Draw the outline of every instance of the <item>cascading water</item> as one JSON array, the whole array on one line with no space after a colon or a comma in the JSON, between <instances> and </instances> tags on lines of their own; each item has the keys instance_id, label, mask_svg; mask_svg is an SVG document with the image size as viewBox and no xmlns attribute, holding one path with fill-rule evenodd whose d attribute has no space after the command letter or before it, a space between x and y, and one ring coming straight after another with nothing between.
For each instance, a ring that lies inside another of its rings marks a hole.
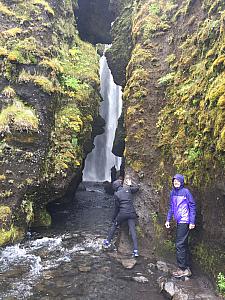
<instances>
[{"instance_id":1,"label":"cascading water","mask_svg":"<svg viewBox=\"0 0 225 300\"><path fill-rule=\"evenodd\" d=\"M119 116L121 115L122 109L122 94L121 87L115 84L110 70L108 66L107 61L105 55L103 55L100 60L100 75L101 95L103 99L100 108L100 114L105 121L106 122L104 134L97 136L94 141L95 148L93 150L87 157L85 161L85 167L83 173L83 181L94 181L96 182L111 181L111 169L114 165L118 171L119 167L120 169L121 158L115 156L112 152L112 148L118 121Z\"/></svg>"}]
</instances>

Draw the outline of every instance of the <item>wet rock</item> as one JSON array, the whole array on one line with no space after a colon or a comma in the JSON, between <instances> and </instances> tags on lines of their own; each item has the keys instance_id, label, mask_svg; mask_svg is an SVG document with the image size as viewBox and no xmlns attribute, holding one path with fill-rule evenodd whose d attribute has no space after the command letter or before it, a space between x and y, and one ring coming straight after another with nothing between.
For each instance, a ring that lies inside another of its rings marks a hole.
<instances>
[{"instance_id":1,"label":"wet rock","mask_svg":"<svg viewBox=\"0 0 225 300\"><path fill-rule=\"evenodd\" d=\"M156 264L152 263L150 263L146 266L148 267L147 270L149 274L153 275L155 273L153 271L157 270L156 269Z\"/></svg>"},{"instance_id":2,"label":"wet rock","mask_svg":"<svg viewBox=\"0 0 225 300\"><path fill-rule=\"evenodd\" d=\"M195 299L208 300L212 300L210 299L214 300L219 299L219 298L212 294L207 291L208 292L202 293L200 293L195 296Z\"/></svg>"},{"instance_id":3,"label":"wet rock","mask_svg":"<svg viewBox=\"0 0 225 300\"><path fill-rule=\"evenodd\" d=\"M156 265L157 269L165 273L168 273L169 271L168 265L164 262L162 261L157 261Z\"/></svg>"},{"instance_id":4,"label":"wet rock","mask_svg":"<svg viewBox=\"0 0 225 300\"><path fill-rule=\"evenodd\" d=\"M77 189L77 191L86 191L86 188L84 184L82 183L80 183Z\"/></svg>"},{"instance_id":5,"label":"wet rock","mask_svg":"<svg viewBox=\"0 0 225 300\"><path fill-rule=\"evenodd\" d=\"M91 267L90 266L80 265L78 268L79 271L82 272L90 272L91 271Z\"/></svg>"},{"instance_id":6,"label":"wet rock","mask_svg":"<svg viewBox=\"0 0 225 300\"><path fill-rule=\"evenodd\" d=\"M215 295L214 295L212 291L208 289L203 289L201 288L199 280L191 280L190 278L184 279L186 280L181 280L173 278L169 278L165 276L160 276L157 281L159 285L161 291L168 299L179 300L189 300L202 299L207 300L214 299L212 300L220 299Z\"/></svg>"},{"instance_id":7,"label":"wet rock","mask_svg":"<svg viewBox=\"0 0 225 300\"><path fill-rule=\"evenodd\" d=\"M154 268L155 270L157 266L155 265L157 264L152 263L148 263L148 267L153 270Z\"/></svg>"},{"instance_id":8,"label":"wet rock","mask_svg":"<svg viewBox=\"0 0 225 300\"><path fill-rule=\"evenodd\" d=\"M121 259L121 264L122 264L124 268L128 269L132 269L136 264L136 260L134 259Z\"/></svg>"},{"instance_id":9,"label":"wet rock","mask_svg":"<svg viewBox=\"0 0 225 300\"><path fill-rule=\"evenodd\" d=\"M136 276L132 278L133 280L139 283L148 283L149 281L146 277L142 276Z\"/></svg>"},{"instance_id":10,"label":"wet rock","mask_svg":"<svg viewBox=\"0 0 225 300\"><path fill-rule=\"evenodd\" d=\"M63 288L68 286L69 284L70 283L66 282L62 279L61 280L57 280L55 283L56 286L60 288Z\"/></svg>"},{"instance_id":11,"label":"wet rock","mask_svg":"<svg viewBox=\"0 0 225 300\"><path fill-rule=\"evenodd\" d=\"M164 291L170 295L170 296L174 296L177 290L176 285L175 286L174 282L166 282L164 285Z\"/></svg>"}]
</instances>

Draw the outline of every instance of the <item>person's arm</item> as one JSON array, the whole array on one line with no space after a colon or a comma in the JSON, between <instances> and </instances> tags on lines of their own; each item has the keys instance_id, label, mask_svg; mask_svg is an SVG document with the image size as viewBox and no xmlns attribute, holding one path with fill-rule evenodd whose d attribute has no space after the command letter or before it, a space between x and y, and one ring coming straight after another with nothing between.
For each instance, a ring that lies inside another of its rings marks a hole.
<instances>
[{"instance_id":1,"label":"person's arm","mask_svg":"<svg viewBox=\"0 0 225 300\"><path fill-rule=\"evenodd\" d=\"M196 210L196 206L195 201L192 195L188 189L187 191L187 196L189 208L189 218L190 220L189 229L191 229L195 228L195 224Z\"/></svg>"},{"instance_id":2,"label":"person's arm","mask_svg":"<svg viewBox=\"0 0 225 300\"><path fill-rule=\"evenodd\" d=\"M166 223L165 224L166 228L170 228L170 221L172 217L173 213L173 206L172 199L172 195L170 192L170 194L169 209L167 215Z\"/></svg>"},{"instance_id":3,"label":"person's arm","mask_svg":"<svg viewBox=\"0 0 225 300\"><path fill-rule=\"evenodd\" d=\"M113 223L116 218L119 212L119 200L117 196L115 194L114 196L115 202L115 206L113 215L112 219Z\"/></svg>"}]
</instances>

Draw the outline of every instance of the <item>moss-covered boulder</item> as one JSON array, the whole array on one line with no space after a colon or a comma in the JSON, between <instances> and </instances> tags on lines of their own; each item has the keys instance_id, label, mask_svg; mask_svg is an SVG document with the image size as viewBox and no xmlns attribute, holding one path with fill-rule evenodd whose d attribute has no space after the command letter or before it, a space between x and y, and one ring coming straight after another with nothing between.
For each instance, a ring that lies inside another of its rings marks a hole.
<instances>
[{"instance_id":1,"label":"moss-covered boulder","mask_svg":"<svg viewBox=\"0 0 225 300\"><path fill-rule=\"evenodd\" d=\"M92 125L98 113L99 97L99 80L98 69L99 59L93 46L80 40L76 26L74 14L74 1L67 1L60 3L54 0L44 1L33 0L28 2L18 1L15 6L15 1L0 1L0 20L1 24L0 41L0 133L0 204L4 207L8 207L7 226L2 223L0 225L0 244L13 240L20 236L17 232L23 231L34 222L41 225L50 225L50 219L45 211L45 207L48 202L63 197L68 189L72 195L81 177L82 164L85 157L87 147L93 138Z\"/></svg>"}]
</instances>

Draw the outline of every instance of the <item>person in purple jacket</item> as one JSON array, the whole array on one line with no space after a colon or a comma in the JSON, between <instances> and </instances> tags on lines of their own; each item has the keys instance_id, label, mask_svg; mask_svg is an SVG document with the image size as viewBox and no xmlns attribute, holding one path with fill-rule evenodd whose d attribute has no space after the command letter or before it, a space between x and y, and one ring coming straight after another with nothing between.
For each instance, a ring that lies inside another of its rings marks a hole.
<instances>
[{"instance_id":1,"label":"person in purple jacket","mask_svg":"<svg viewBox=\"0 0 225 300\"><path fill-rule=\"evenodd\" d=\"M170 194L170 204L166 222L165 224L166 228L170 228L170 221L173 215L177 223L176 236L176 254L178 267L179 267L177 271L173 272L173 276L179 278L185 276L191 276L189 260L188 236L190 230L195 228L195 223L196 209L195 202L192 195L188 189L184 187L184 178L181 174L177 174L172 178L173 188Z\"/></svg>"}]
</instances>

